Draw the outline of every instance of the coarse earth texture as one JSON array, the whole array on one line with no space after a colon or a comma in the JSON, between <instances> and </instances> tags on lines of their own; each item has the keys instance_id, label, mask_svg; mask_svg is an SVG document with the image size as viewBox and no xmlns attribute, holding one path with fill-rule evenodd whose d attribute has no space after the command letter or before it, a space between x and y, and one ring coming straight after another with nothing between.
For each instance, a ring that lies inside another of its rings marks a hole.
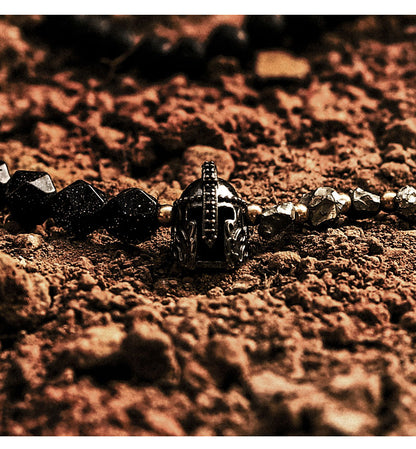
<instances>
[{"instance_id":1,"label":"coarse earth texture","mask_svg":"<svg viewBox=\"0 0 416 449\"><path fill-rule=\"evenodd\" d=\"M342 222L325 230L300 229L267 242L253 234L250 260L234 272L182 272L170 259L168 229L160 230L154 239L137 246L125 246L101 230L80 241L72 238L50 220L30 232L21 230L4 212L0 212L0 434L5 435L416 435L416 230L399 218L382 213L374 219ZM159 198L160 203L172 203L200 172L200 164L207 159L215 159L220 176L231 181L247 201L266 206L299 199L310 190L326 185L344 192L357 186L378 194L416 183L416 19L403 17L362 17L325 34L321 41L306 48L301 55L311 66L307 78L260 84L230 59L215 60L204 78L195 82L180 74L153 84L105 65L75 63L71 49L59 50L30 34L30 27L42 17L2 17L0 21L0 156L12 170L47 170L59 189L82 178L110 195L129 187L139 187ZM167 17L115 17L113 21L152 28L173 40L186 34L203 39L220 22L241 24L242 16Z\"/></svg>"}]
</instances>

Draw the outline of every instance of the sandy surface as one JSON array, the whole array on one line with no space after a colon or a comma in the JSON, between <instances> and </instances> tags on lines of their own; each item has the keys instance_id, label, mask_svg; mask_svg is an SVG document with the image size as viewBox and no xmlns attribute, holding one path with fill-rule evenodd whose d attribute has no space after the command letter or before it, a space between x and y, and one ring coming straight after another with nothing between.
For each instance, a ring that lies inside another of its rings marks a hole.
<instances>
[{"instance_id":1,"label":"sandy surface","mask_svg":"<svg viewBox=\"0 0 416 449\"><path fill-rule=\"evenodd\" d=\"M154 239L139 246L124 246L104 232L95 232L82 242L70 238L50 220L33 232L23 232L1 212L0 223L0 434L14 435L416 435L416 275L416 231L398 218L381 213L376 219L342 223L323 232L306 228L265 243L254 234L250 261L232 273L183 273L169 258L169 230L161 230ZM380 193L413 183L416 170L416 28L405 18L365 18L335 30L303 53L312 68L306 80L261 86L229 63L220 65L201 81L190 81L182 74L154 84L137 79L133 74L113 73L105 66L74 63L71 50L59 51L26 32L38 18L1 18L0 24L0 155L11 169L47 170L59 189L78 179L85 179L111 195L127 187L139 187L158 197L161 203L172 203L199 173L199 166L206 157L217 159L220 176L230 179L246 200L266 207L285 200L297 200L311 189L325 185L344 191L356 186ZM216 22L241 21L241 17L150 19L148 24L173 39L182 35L207 35Z\"/></svg>"}]
</instances>

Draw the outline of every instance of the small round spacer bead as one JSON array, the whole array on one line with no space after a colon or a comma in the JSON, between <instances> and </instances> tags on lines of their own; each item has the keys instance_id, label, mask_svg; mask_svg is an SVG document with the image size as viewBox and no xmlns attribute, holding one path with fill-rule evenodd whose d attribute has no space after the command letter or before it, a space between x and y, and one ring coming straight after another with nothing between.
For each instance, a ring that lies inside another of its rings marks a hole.
<instances>
[{"instance_id":1,"label":"small round spacer bead","mask_svg":"<svg viewBox=\"0 0 416 449\"><path fill-rule=\"evenodd\" d=\"M300 223L306 222L308 219L309 215L309 211L307 206L299 203L294 206L295 214L295 222Z\"/></svg>"},{"instance_id":2,"label":"small round spacer bead","mask_svg":"<svg viewBox=\"0 0 416 449\"><path fill-rule=\"evenodd\" d=\"M341 214L345 214L350 210L352 202L351 199L350 195L349 195L345 193L341 193L340 195L339 193L340 198L343 203L343 205L340 211Z\"/></svg>"},{"instance_id":3,"label":"small round spacer bead","mask_svg":"<svg viewBox=\"0 0 416 449\"><path fill-rule=\"evenodd\" d=\"M258 224L259 218L262 213L262 208L258 205L253 204L249 204L247 207L247 213L249 220L249 224L254 225Z\"/></svg>"},{"instance_id":4,"label":"small round spacer bead","mask_svg":"<svg viewBox=\"0 0 416 449\"><path fill-rule=\"evenodd\" d=\"M158 216L157 218L160 225L166 227L170 226L172 217L172 206L170 205L161 205L158 211Z\"/></svg>"},{"instance_id":5,"label":"small round spacer bead","mask_svg":"<svg viewBox=\"0 0 416 449\"><path fill-rule=\"evenodd\" d=\"M397 194L394 192L389 191L384 193L381 197L381 209L384 211L390 212L395 210L396 208L396 198Z\"/></svg>"}]
</instances>

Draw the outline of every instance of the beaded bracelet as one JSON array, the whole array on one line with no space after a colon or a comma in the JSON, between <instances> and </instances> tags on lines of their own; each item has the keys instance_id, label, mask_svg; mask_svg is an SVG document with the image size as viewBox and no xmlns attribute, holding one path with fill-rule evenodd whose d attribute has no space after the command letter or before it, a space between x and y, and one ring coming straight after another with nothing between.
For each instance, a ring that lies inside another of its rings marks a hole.
<instances>
[{"instance_id":1,"label":"beaded bracelet","mask_svg":"<svg viewBox=\"0 0 416 449\"><path fill-rule=\"evenodd\" d=\"M202 164L202 176L187 187L173 205L160 205L154 197L137 188L128 188L109 200L103 192L82 180L76 181L57 193L50 175L45 172L18 170L10 177L6 163L0 161L0 207L7 207L13 219L26 229L42 223L48 218L52 218L56 224L78 238L102 227L113 236L125 242L136 243L149 239L157 230L159 226L171 227L171 246L173 258L181 267L192 270L199 268L208 269L233 269L249 258L248 246L252 227L257 226L259 235L265 239L271 239L297 223L319 228L335 224L340 215L345 214L352 218L368 218L377 215L380 211L391 212L410 221L414 220L416 211L416 189L410 186L403 187L397 192L386 192L381 196L356 188L347 194L338 192L330 187L320 187L302 197L299 203L286 202L264 210L259 205L249 204L240 197L232 184L218 177L215 162L207 161Z\"/></svg>"},{"instance_id":2,"label":"beaded bracelet","mask_svg":"<svg viewBox=\"0 0 416 449\"><path fill-rule=\"evenodd\" d=\"M267 49L288 48L297 52L311 42L315 42L326 32L345 22L350 21L360 16L346 15L327 15L323 16L313 15L247 15L241 27L223 23L215 27L204 42L190 37L183 37L173 44L165 37L152 33L145 33L137 44L131 33L124 27L115 27L107 18L94 16L51 16L45 17L37 27L28 31L45 39L56 45L76 48L77 56L88 62L95 59L104 58L113 60L120 71L137 70L142 78L161 79L176 73L184 73L193 78L198 78L206 72L206 65L213 58L218 56L233 57L246 69L251 64L255 52Z\"/></svg>"}]
</instances>

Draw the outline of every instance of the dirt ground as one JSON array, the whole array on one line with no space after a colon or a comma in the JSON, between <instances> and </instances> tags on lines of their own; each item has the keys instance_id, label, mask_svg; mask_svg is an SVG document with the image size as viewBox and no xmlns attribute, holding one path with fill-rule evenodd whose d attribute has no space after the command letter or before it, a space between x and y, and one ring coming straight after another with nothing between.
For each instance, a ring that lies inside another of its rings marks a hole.
<instances>
[{"instance_id":1,"label":"dirt ground","mask_svg":"<svg viewBox=\"0 0 416 449\"><path fill-rule=\"evenodd\" d=\"M74 240L50 220L33 232L23 231L0 212L0 434L5 435L416 435L416 231L406 222L383 213L373 220L347 221L321 232L305 228L266 243L253 234L250 260L234 272L182 272L170 259L168 229L160 230L152 240L137 246L125 246L100 230L83 240ZM416 20L402 17L365 17L336 28L303 52L311 67L308 76L301 80L259 85L250 71L242 72L230 61L218 61L201 81L191 81L181 74L153 84L98 64L75 64L72 50L59 50L29 32L40 17L4 17L0 19L0 154L11 169L46 170L59 188L83 178L111 195L129 187L139 187L158 197L161 203L172 203L188 183L198 177L202 160L216 159L220 176L231 181L247 201L269 207L280 201L298 200L307 191L325 185L344 191L357 186L379 193L413 183L416 172ZM203 39L218 22L242 23L241 17L211 17L113 18L121 24L143 25L173 39L186 34Z\"/></svg>"}]
</instances>

